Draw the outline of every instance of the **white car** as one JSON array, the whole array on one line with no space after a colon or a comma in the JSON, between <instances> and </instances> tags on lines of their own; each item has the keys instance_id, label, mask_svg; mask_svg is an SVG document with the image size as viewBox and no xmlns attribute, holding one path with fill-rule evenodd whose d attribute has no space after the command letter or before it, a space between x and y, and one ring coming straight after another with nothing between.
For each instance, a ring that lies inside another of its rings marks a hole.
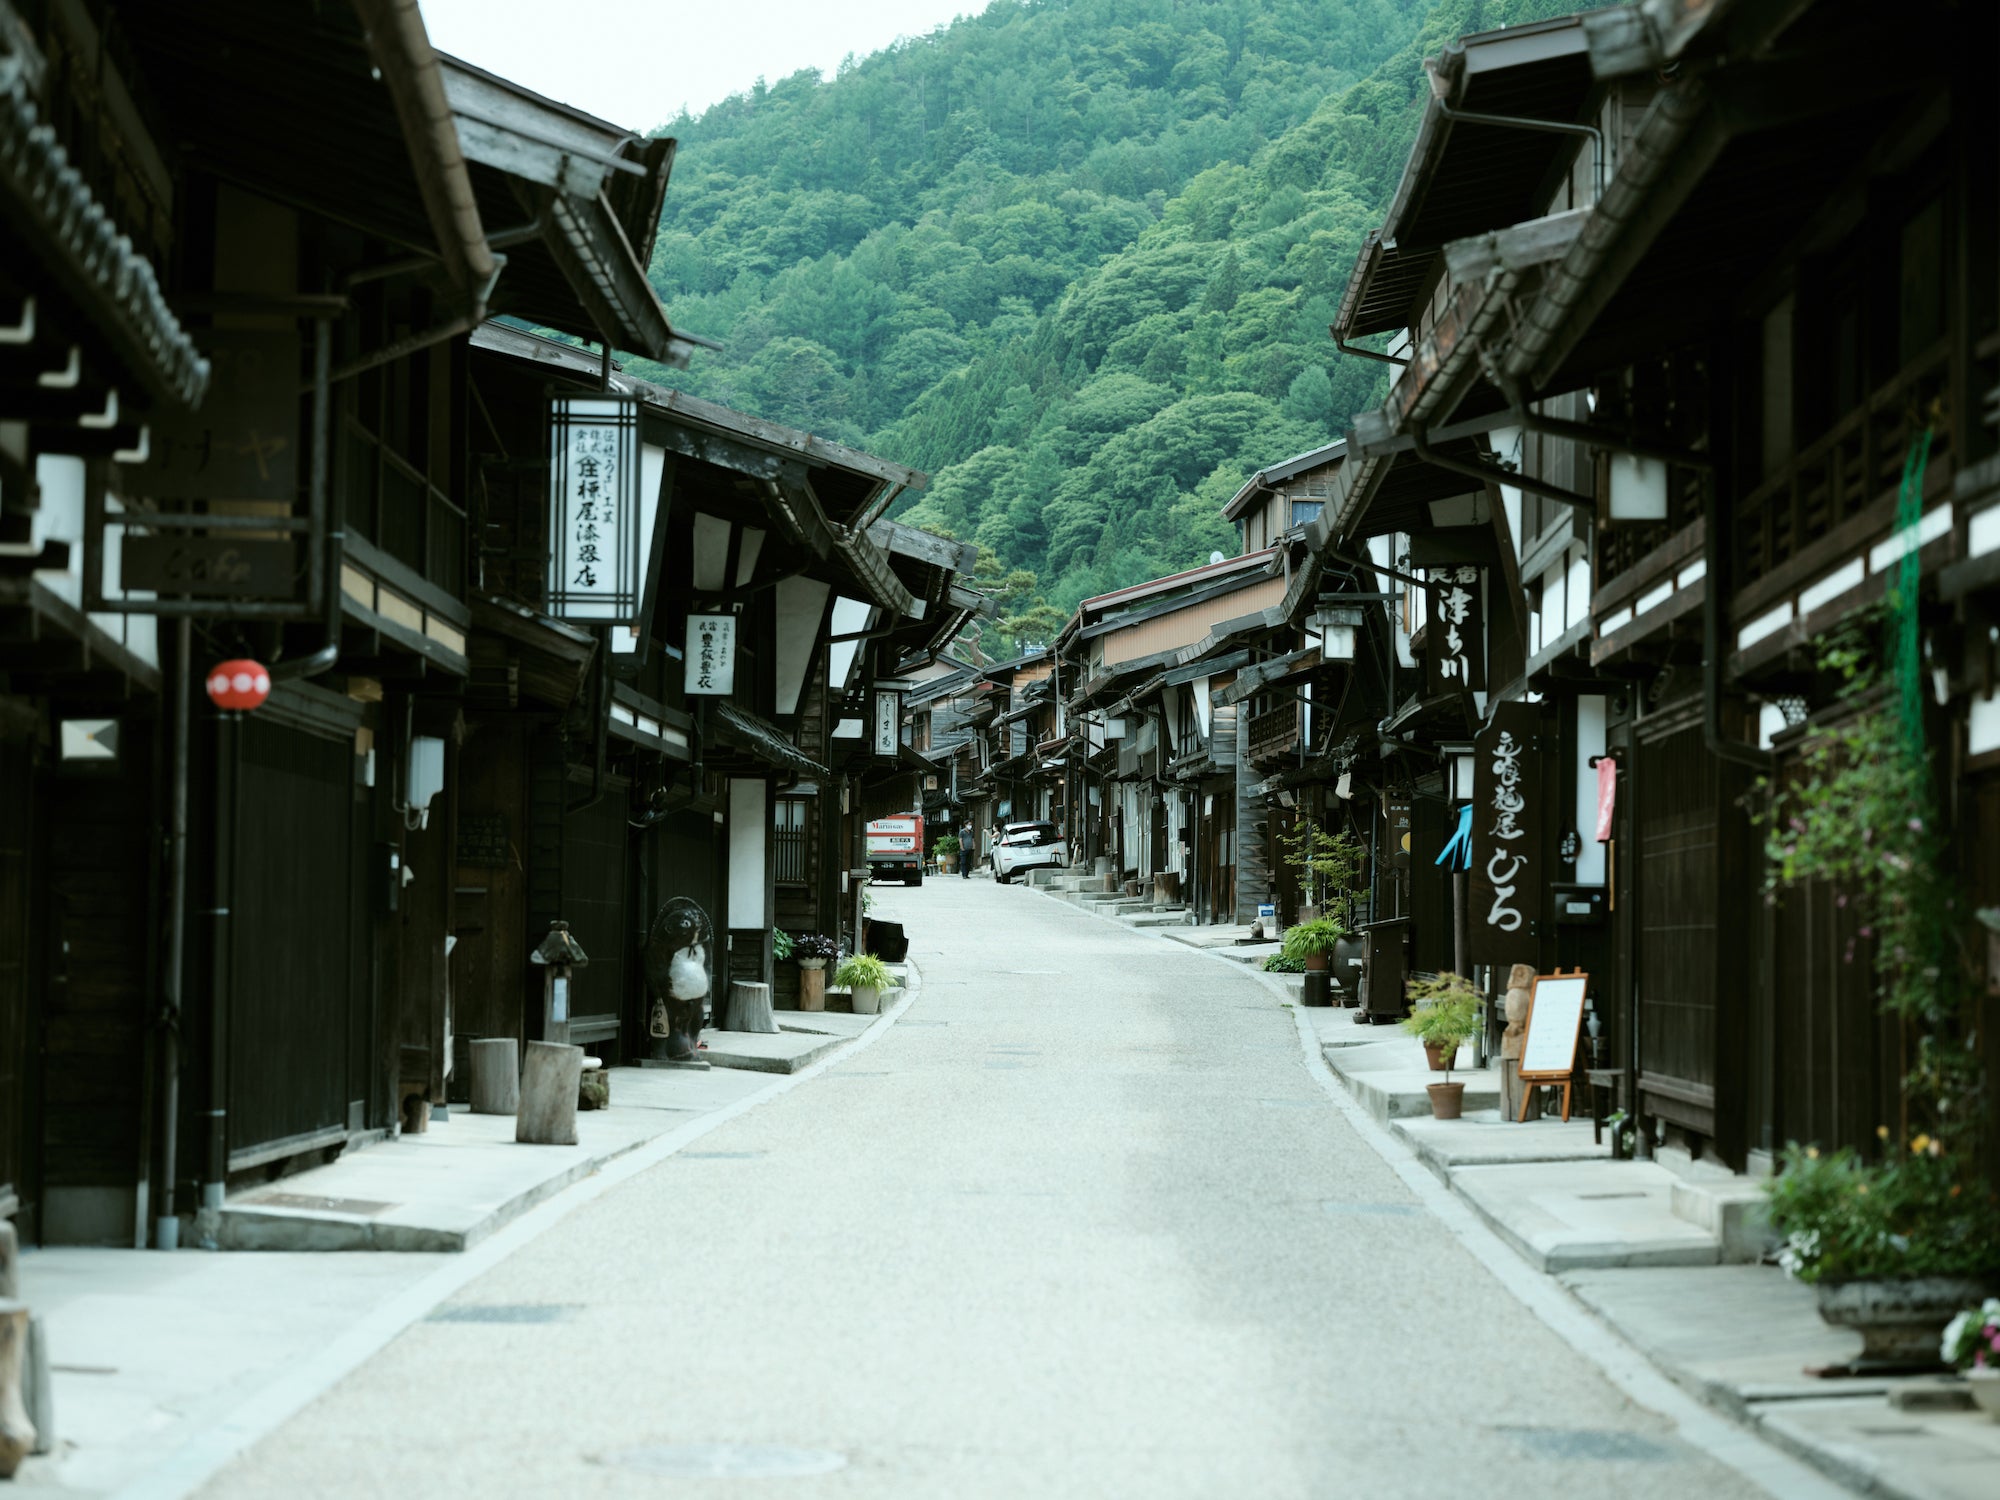
<instances>
[{"instance_id":1,"label":"white car","mask_svg":"<svg viewBox=\"0 0 2000 1500\"><path fill-rule=\"evenodd\" d=\"M1026 871L1041 868L1059 868L1067 863L1067 850L1060 831L1055 824L1046 821L1007 824L991 855L995 879L1004 884Z\"/></svg>"}]
</instances>

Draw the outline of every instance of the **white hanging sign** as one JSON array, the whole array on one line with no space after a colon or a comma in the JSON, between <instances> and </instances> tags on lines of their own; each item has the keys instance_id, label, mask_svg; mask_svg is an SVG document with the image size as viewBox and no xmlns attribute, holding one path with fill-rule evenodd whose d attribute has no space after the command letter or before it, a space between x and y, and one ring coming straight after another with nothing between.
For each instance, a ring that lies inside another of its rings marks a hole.
<instances>
[{"instance_id":1,"label":"white hanging sign","mask_svg":"<svg viewBox=\"0 0 2000 1500\"><path fill-rule=\"evenodd\" d=\"M728 696L733 694L736 644L736 617L729 614L687 616L684 689L689 696Z\"/></svg>"},{"instance_id":2,"label":"white hanging sign","mask_svg":"<svg viewBox=\"0 0 2000 1500\"><path fill-rule=\"evenodd\" d=\"M642 447L639 435L640 408L637 396L607 392L550 397L550 542L545 609L553 618L630 625L638 623L644 579L644 521L641 504Z\"/></svg>"},{"instance_id":3,"label":"white hanging sign","mask_svg":"<svg viewBox=\"0 0 2000 1500\"><path fill-rule=\"evenodd\" d=\"M872 750L875 755L894 758L898 753L900 739L901 695L893 690L879 689L874 692L873 709L873 737Z\"/></svg>"}]
</instances>

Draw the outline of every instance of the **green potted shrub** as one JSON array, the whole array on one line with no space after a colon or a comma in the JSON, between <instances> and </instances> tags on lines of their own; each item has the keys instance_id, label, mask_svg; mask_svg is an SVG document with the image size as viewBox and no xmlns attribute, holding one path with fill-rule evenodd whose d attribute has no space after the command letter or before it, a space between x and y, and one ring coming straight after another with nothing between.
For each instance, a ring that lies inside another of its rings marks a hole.
<instances>
[{"instance_id":1,"label":"green potted shrub","mask_svg":"<svg viewBox=\"0 0 2000 1500\"><path fill-rule=\"evenodd\" d=\"M835 975L835 983L850 990L854 1013L868 1015L879 1014L882 990L894 987L894 977L882 960L871 955L861 954L852 956L842 962Z\"/></svg>"},{"instance_id":2,"label":"green potted shrub","mask_svg":"<svg viewBox=\"0 0 2000 1500\"><path fill-rule=\"evenodd\" d=\"M1461 1116L1464 1083L1450 1081L1450 1067L1461 1044L1476 1035L1482 1023L1478 994L1464 977L1445 972L1432 980L1410 980L1407 990L1414 1008L1401 1025L1422 1042L1434 1068L1445 1073L1445 1081L1426 1086L1435 1119L1455 1119Z\"/></svg>"},{"instance_id":3,"label":"green potted shrub","mask_svg":"<svg viewBox=\"0 0 2000 1500\"><path fill-rule=\"evenodd\" d=\"M933 846L940 872L946 874L955 873L962 845L956 835L948 833L941 836Z\"/></svg>"},{"instance_id":4,"label":"green potted shrub","mask_svg":"<svg viewBox=\"0 0 2000 1500\"><path fill-rule=\"evenodd\" d=\"M1849 1148L1828 1152L1794 1143L1783 1152L1782 1170L1767 1186L1772 1225L1784 1237L1778 1260L1791 1276L1814 1287L1823 1320L1862 1336L1861 1362L1894 1366L1928 1366L1936 1360L1938 1330L1948 1317L2000 1287L2000 1212L1991 1187L1928 1134L1919 1133L1904 1150L1889 1149L1878 1163Z\"/></svg>"},{"instance_id":5,"label":"green potted shrub","mask_svg":"<svg viewBox=\"0 0 2000 1500\"><path fill-rule=\"evenodd\" d=\"M1306 972L1323 972L1329 967L1330 956L1336 947L1347 935L1346 930L1333 919L1323 917L1294 925L1284 934L1282 951L1287 958L1301 961Z\"/></svg>"}]
</instances>

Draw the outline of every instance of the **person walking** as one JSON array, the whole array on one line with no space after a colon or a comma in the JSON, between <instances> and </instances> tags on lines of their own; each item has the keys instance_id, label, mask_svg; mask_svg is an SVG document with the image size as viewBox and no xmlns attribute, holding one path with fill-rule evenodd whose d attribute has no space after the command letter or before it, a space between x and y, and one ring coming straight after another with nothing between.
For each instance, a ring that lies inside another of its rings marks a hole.
<instances>
[{"instance_id":1,"label":"person walking","mask_svg":"<svg viewBox=\"0 0 2000 1500\"><path fill-rule=\"evenodd\" d=\"M972 822L968 817L961 825L959 830L960 848L959 862L961 878L969 879L975 848L975 834Z\"/></svg>"}]
</instances>

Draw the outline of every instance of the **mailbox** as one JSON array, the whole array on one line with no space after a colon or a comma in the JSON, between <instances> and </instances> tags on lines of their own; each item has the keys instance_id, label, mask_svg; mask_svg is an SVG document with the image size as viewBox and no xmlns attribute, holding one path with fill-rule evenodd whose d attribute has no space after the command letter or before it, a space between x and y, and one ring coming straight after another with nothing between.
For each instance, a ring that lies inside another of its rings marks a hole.
<instances>
[{"instance_id":1,"label":"mailbox","mask_svg":"<svg viewBox=\"0 0 2000 1500\"><path fill-rule=\"evenodd\" d=\"M1608 888L1603 885L1553 883L1550 889L1553 919L1557 924L1576 925L1602 925L1608 912Z\"/></svg>"}]
</instances>

